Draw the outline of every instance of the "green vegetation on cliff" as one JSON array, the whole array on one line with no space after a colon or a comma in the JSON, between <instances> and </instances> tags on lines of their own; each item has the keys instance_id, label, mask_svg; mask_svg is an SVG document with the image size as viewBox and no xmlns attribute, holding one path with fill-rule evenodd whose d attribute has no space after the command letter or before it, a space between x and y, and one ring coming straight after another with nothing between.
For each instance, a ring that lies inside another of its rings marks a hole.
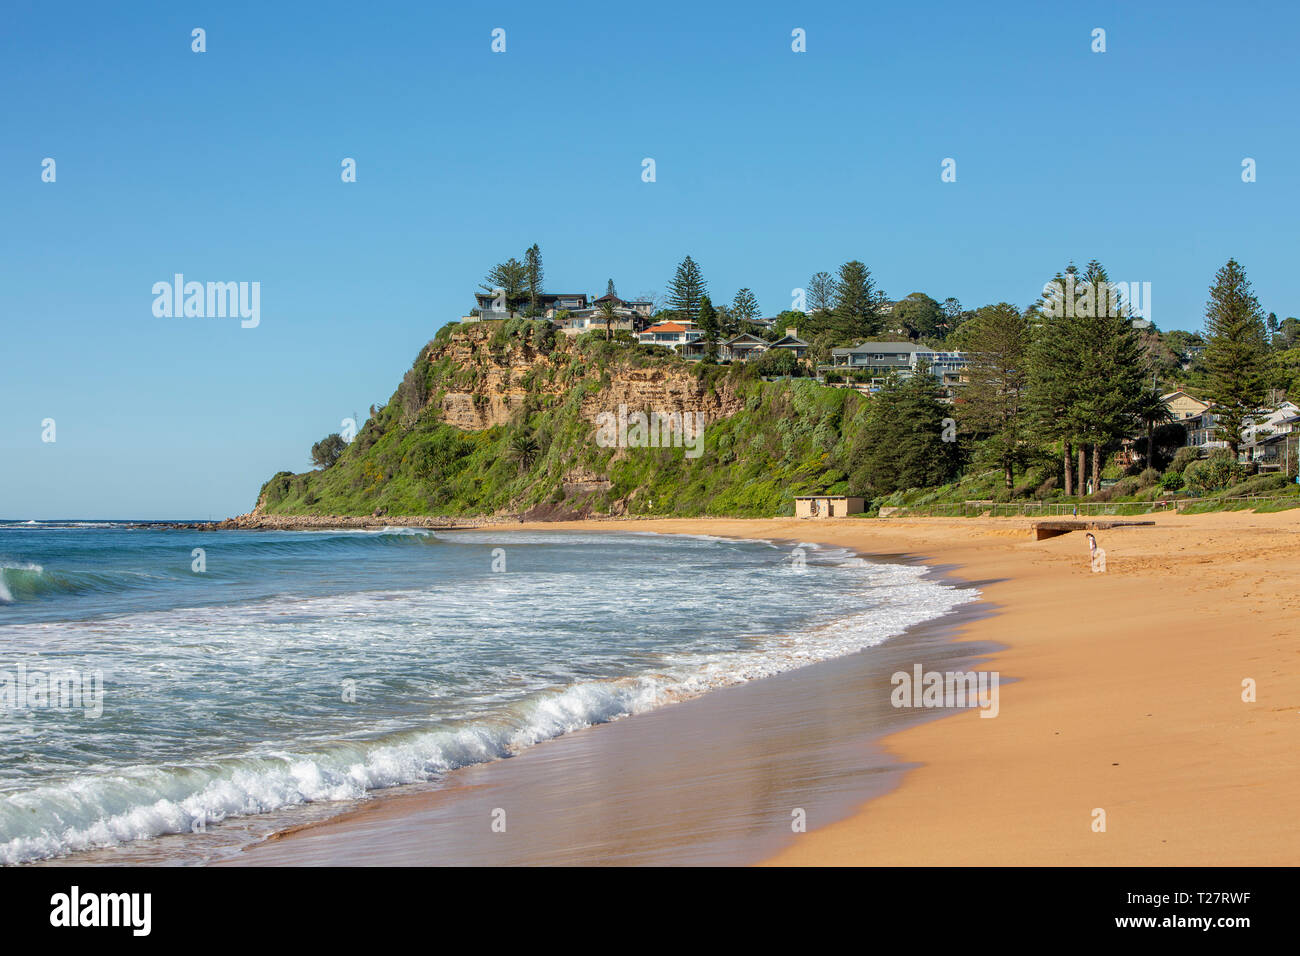
<instances>
[{"instance_id":1,"label":"green vegetation on cliff","mask_svg":"<svg viewBox=\"0 0 1300 956\"><path fill-rule=\"evenodd\" d=\"M763 380L755 366L687 363L660 347L635 344L627 334L608 342L600 332L568 340L543 321L516 320L447 326L422 351L389 402L373 414L332 465L306 473L279 472L263 486L258 505L269 514L322 514L465 515L512 513L541 516L591 513L766 516L793 513L793 495L818 491L861 494L871 463L870 410L876 403L853 390L830 388L805 379ZM690 413L702 408L707 424L699 457L688 457L684 448L606 448L596 444L595 414L615 411L622 400L630 410ZM445 419L481 416L484 427L462 429Z\"/></svg>"}]
</instances>

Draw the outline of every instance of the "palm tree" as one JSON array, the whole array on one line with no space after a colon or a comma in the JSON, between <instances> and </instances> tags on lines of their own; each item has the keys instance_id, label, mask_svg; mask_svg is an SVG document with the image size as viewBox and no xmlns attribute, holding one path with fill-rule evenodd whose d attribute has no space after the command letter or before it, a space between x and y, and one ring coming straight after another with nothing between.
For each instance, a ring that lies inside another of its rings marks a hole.
<instances>
[{"instance_id":1,"label":"palm tree","mask_svg":"<svg viewBox=\"0 0 1300 956\"><path fill-rule=\"evenodd\" d=\"M612 340L612 326L617 317L613 300L607 297L600 305L600 314L605 324L607 341Z\"/></svg>"},{"instance_id":2,"label":"palm tree","mask_svg":"<svg viewBox=\"0 0 1300 956\"><path fill-rule=\"evenodd\" d=\"M539 450L539 445L534 437L525 433L519 433L508 442L511 456L518 464L520 474L527 471L535 460Z\"/></svg>"},{"instance_id":3,"label":"palm tree","mask_svg":"<svg viewBox=\"0 0 1300 956\"><path fill-rule=\"evenodd\" d=\"M1146 429L1146 468L1154 468L1154 433L1158 426L1175 421L1173 414L1162 398L1158 387L1154 384L1142 393L1134 408L1134 415Z\"/></svg>"}]
</instances>

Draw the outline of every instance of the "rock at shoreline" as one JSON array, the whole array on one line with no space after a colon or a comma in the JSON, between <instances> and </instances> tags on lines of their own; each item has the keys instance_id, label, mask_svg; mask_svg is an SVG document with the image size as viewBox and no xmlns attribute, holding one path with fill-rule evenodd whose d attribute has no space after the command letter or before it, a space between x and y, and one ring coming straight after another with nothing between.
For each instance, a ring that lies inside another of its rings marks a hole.
<instances>
[{"instance_id":1,"label":"rock at shoreline","mask_svg":"<svg viewBox=\"0 0 1300 956\"><path fill-rule=\"evenodd\" d=\"M461 518L434 516L342 515L274 515L250 513L214 522L179 523L163 527L176 529L208 531L223 530L292 530L379 529L396 526L449 530L481 527L500 523L506 519L481 517L473 518Z\"/></svg>"}]
</instances>

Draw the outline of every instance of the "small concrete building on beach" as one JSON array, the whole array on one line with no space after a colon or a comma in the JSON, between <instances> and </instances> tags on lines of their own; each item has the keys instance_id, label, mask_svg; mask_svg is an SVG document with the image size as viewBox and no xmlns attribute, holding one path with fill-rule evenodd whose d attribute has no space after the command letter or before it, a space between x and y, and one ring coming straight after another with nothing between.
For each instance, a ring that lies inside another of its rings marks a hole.
<instances>
[{"instance_id":1,"label":"small concrete building on beach","mask_svg":"<svg viewBox=\"0 0 1300 956\"><path fill-rule=\"evenodd\" d=\"M795 496L795 515L799 518L831 518L863 513L865 509L865 498L856 496L810 495L810 496Z\"/></svg>"}]
</instances>

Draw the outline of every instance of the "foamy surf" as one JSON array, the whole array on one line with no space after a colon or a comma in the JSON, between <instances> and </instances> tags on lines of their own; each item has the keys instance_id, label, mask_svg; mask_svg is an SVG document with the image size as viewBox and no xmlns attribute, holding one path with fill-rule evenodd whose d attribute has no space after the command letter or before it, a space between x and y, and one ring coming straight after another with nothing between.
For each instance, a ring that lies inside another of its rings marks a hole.
<instances>
[{"instance_id":1,"label":"foamy surf","mask_svg":"<svg viewBox=\"0 0 1300 956\"><path fill-rule=\"evenodd\" d=\"M851 552L810 547L807 571L794 574L781 550L748 543L660 539L648 550L631 536L535 536L482 534L460 537L461 560L495 544L550 569L551 578L479 574L446 590L385 590L121 616L95 622L96 639L113 648L131 646L130 654L105 653L106 712L117 723L68 729L69 744L84 745L88 736L140 758L119 766L79 770L75 759L53 754L44 779L6 779L0 810L0 862L15 863L204 829L225 821L310 804L357 800L383 788L430 781L464 766L505 757L566 733L870 647L976 597L926 577L923 567L873 564L855 568ZM159 712L185 724L192 709L199 742L173 761L139 738L138 717L153 717L111 705L114 691L130 700L159 691L149 683L163 672L183 679ZM665 585L688 571L701 579L694 596L679 595L668 608L642 595L607 593L620 567L642 585L657 567ZM358 673L363 693L388 696L358 715L292 689L327 682L343 673ZM259 689L242 691L238 680L206 695L187 693L184 678L208 675L215 660L253 679L260 660L298 661L265 676ZM84 639L80 628L36 625L46 649L74 654ZM811 607L829 604L834 615L791 615L804 593ZM525 635L501 624L501 615L538 622ZM771 590L771 599L733 600L746 585ZM282 748L239 743L267 738L269 725L286 741ZM237 708L219 728L208 723L208 711ZM450 619L471 625L444 640L439 630ZM646 615L657 610L661 627L677 634L666 641ZM451 549L418 550L444 562ZM368 655L385 663L365 670Z\"/></svg>"}]
</instances>

